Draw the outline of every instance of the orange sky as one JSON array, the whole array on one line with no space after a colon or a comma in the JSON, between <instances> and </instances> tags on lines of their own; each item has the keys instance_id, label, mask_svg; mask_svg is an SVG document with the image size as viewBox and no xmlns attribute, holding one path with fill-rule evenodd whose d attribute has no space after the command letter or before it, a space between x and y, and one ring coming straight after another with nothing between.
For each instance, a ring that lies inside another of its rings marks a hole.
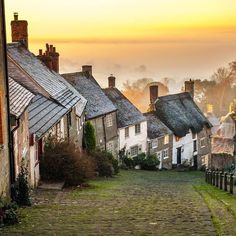
<instances>
[{"instance_id":1,"label":"orange sky","mask_svg":"<svg viewBox=\"0 0 236 236\"><path fill-rule=\"evenodd\" d=\"M90 1L84 0L32 0L6 0L6 7L7 25L9 26L14 11L19 12L19 18L28 20L29 24L30 48L35 53L47 42L56 44L61 56L61 72L80 70L81 64L90 63L94 65L94 72L100 82L105 85L107 76L112 72L120 79L119 86L127 79L131 80L147 77L157 80L163 77L171 77L178 81L187 77L201 77L208 78L217 67L225 65L236 58L236 0L230 0L134 0L94 0ZM8 29L8 41L10 41L9 28Z\"/></svg>"}]
</instances>

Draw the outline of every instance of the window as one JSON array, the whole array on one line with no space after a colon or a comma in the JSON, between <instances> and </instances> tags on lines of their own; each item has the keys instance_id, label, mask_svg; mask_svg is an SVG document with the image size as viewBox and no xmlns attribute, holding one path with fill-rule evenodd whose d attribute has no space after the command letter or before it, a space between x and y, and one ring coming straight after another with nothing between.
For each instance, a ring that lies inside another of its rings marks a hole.
<instances>
[{"instance_id":1,"label":"window","mask_svg":"<svg viewBox=\"0 0 236 236\"><path fill-rule=\"evenodd\" d=\"M156 139L152 141L152 148L157 148L158 146L158 140Z\"/></svg>"},{"instance_id":2,"label":"window","mask_svg":"<svg viewBox=\"0 0 236 236\"><path fill-rule=\"evenodd\" d=\"M128 138L129 136L129 127L125 128L125 138Z\"/></svg>"},{"instance_id":3,"label":"window","mask_svg":"<svg viewBox=\"0 0 236 236\"><path fill-rule=\"evenodd\" d=\"M204 155L206 156L202 156L201 159L202 165L208 167L209 162L208 164L209 159L208 155Z\"/></svg>"},{"instance_id":4,"label":"window","mask_svg":"<svg viewBox=\"0 0 236 236\"><path fill-rule=\"evenodd\" d=\"M67 120L69 128L70 127L72 126L72 119L71 112L72 114L71 110L67 115Z\"/></svg>"},{"instance_id":5,"label":"window","mask_svg":"<svg viewBox=\"0 0 236 236\"><path fill-rule=\"evenodd\" d=\"M163 159L167 159L168 157L168 149L166 149L162 151L162 157Z\"/></svg>"},{"instance_id":6,"label":"window","mask_svg":"<svg viewBox=\"0 0 236 236\"><path fill-rule=\"evenodd\" d=\"M135 127L135 134L140 134L141 132L141 128L140 124L136 124Z\"/></svg>"},{"instance_id":7,"label":"window","mask_svg":"<svg viewBox=\"0 0 236 236\"><path fill-rule=\"evenodd\" d=\"M169 142L169 135L165 135L164 140L164 145L168 144Z\"/></svg>"},{"instance_id":8,"label":"window","mask_svg":"<svg viewBox=\"0 0 236 236\"><path fill-rule=\"evenodd\" d=\"M134 146L132 147L131 148L131 157L137 156L138 155L139 147L138 146Z\"/></svg>"},{"instance_id":9,"label":"window","mask_svg":"<svg viewBox=\"0 0 236 236\"><path fill-rule=\"evenodd\" d=\"M193 151L196 152L197 150L197 140L194 140L193 145Z\"/></svg>"},{"instance_id":10,"label":"window","mask_svg":"<svg viewBox=\"0 0 236 236\"><path fill-rule=\"evenodd\" d=\"M205 147L205 138L202 138L200 141L201 148Z\"/></svg>"},{"instance_id":11,"label":"window","mask_svg":"<svg viewBox=\"0 0 236 236\"><path fill-rule=\"evenodd\" d=\"M111 127L113 125L112 114L110 114L106 116L106 121L107 127Z\"/></svg>"}]
</instances>

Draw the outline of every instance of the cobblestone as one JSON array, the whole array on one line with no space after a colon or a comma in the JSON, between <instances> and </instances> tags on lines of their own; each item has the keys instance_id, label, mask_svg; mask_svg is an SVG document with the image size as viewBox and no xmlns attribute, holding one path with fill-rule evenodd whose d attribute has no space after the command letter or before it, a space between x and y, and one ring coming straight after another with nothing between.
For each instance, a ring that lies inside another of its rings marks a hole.
<instances>
[{"instance_id":1,"label":"cobblestone","mask_svg":"<svg viewBox=\"0 0 236 236\"><path fill-rule=\"evenodd\" d=\"M217 235L211 217L211 213L201 195L192 187L203 180L203 174L198 172L183 173L175 172L156 172L134 171L123 171L118 177L111 179L103 179L92 181L90 188L81 190L51 191L38 190L35 194L34 200L35 204L32 208L28 208L21 210L22 218L21 224L0 231L4 235L93 235L173 235Z\"/></svg>"}]
</instances>

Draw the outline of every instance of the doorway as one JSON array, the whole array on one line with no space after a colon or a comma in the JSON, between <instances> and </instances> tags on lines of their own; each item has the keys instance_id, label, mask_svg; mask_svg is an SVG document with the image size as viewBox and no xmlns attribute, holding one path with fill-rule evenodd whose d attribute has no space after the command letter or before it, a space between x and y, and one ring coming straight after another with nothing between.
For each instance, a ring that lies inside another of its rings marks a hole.
<instances>
[{"instance_id":1,"label":"doorway","mask_svg":"<svg viewBox=\"0 0 236 236\"><path fill-rule=\"evenodd\" d=\"M177 165L180 164L181 164L181 147L177 148Z\"/></svg>"}]
</instances>

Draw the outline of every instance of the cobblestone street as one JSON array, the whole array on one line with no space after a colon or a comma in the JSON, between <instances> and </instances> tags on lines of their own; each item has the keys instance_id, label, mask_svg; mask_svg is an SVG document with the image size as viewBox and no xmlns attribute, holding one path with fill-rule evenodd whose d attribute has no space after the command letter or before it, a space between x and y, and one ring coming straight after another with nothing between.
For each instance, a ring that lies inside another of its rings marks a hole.
<instances>
[{"instance_id":1,"label":"cobblestone street","mask_svg":"<svg viewBox=\"0 0 236 236\"><path fill-rule=\"evenodd\" d=\"M21 210L22 222L18 225L0 230L0 234L7 235L117 235L217 235L217 231L212 220L212 214L202 194L195 190L194 185L198 185L204 181L203 173L195 172L183 173L171 172L122 171L120 175L112 179L100 179L91 182L91 187L81 190L67 190L62 192L38 190L35 194L34 200L35 204L32 208L28 208Z\"/></svg>"}]
</instances>

